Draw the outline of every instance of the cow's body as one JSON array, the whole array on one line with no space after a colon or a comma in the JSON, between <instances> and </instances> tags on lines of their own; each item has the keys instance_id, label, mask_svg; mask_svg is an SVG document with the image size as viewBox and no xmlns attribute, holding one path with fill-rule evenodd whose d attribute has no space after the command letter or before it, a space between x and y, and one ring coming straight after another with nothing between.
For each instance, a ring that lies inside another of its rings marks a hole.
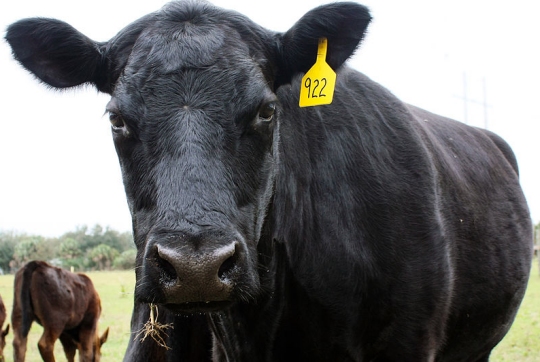
<instances>
[{"instance_id":1,"label":"cow's body","mask_svg":"<svg viewBox=\"0 0 540 362\"><path fill-rule=\"evenodd\" d=\"M51 362L55 361L53 353L55 340L60 339L69 362L73 362L77 349L79 353L79 361L84 362L99 362L101 345L107 340L108 328L101 338L97 335L97 329L98 322L101 312L101 305L99 296L90 279L85 274L75 274L60 268L54 267L42 261L31 261L18 271L15 276L14 289L14 302L12 314L14 358L15 362L25 361L27 339L31 324L36 321L43 326L43 333L38 343L40 353L44 361Z\"/></svg>"},{"instance_id":2,"label":"cow's body","mask_svg":"<svg viewBox=\"0 0 540 362\"><path fill-rule=\"evenodd\" d=\"M3 361L3 350L4 348L6 343L5 338L9 331L9 324L7 325L5 329L2 329L4 323L6 319L6 309L2 299L0 295L0 361Z\"/></svg>"},{"instance_id":3,"label":"cow's body","mask_svg":"<svg viewBox=\"0 0 540 362\"><path fill-rule=\"evenodd\" d=\"M531 263L531 222L518 179L517 163L507 144L494 134L437 116L403 103L378 84L342 64L358 45L371 18L366 8L350 3L327 5L309 12L289 31L281 35L262 29L242 16L201 3L178 2L133 23L107 43L95 43L61 22L29 20L13 25L6 36L20 62L52 87L69 87L88 82L112 96L108 108L134 226L134 236L139 251L132 331L140 330L149 317L148 303L158 304L160 323L174 323L166 338L170 351L150 340L131 340L124 361L487 361L491 351L509 329L525 291ZM336 91L332 105L307 108L297 107L301 76L314 63L319 38L328 37L328 64L338 70ZM87 63L76 71L66 72L66 66L83 60ZM28 36L35 45L27 47Z\"/></svg>"}]
</instances>

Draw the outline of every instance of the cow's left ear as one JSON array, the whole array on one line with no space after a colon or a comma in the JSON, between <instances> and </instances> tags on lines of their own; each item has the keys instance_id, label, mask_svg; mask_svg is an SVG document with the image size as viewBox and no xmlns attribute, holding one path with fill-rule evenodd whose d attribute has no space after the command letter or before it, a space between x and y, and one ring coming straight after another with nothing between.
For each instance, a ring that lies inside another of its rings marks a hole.
<instances>
[{"instance_id":1,"label":"cow's left ear","mask_svg":"<svg viewBox=\"0 0 540 362\"><path fill-rule=\"evenodd\" d=\"M102 80L100 76L104 58L100 45L78 31L70 25L59 20L44 18L31 18L21 20L9 26L7 30L6 39L12 49L14 57L27 69L41 80L51 86L57 88L73 87L85 83L92 83L100 87Z\"/></svg>"},{"instance_id":2,"label":"cow's left ear","mask_svg":"<svg viewBox=\"0 0 540 362\"><path fill-rule=\"evenodd\" d=\"M107 327L107 328L100 338L99 340L100 344L101 347L107 340L108 339L109 327Z\"/></svg>"},{"instance_id":3,"label":"cow's left ear","mask_svg":"<svg viewBox=\"0 0 540 362\"><path fill-rule=\"evenodd\" d=\"M316 61L319 38L328 38L327 62L335 71L353 54L366 32L367 27L371 20L369 10L364 6L349 2L322 5L308 12L288 31L282 35L278 47L278 68L276 78L276 85L289 83L291 79L296 73L307 72Z\"/></svg>"}]
</instances>

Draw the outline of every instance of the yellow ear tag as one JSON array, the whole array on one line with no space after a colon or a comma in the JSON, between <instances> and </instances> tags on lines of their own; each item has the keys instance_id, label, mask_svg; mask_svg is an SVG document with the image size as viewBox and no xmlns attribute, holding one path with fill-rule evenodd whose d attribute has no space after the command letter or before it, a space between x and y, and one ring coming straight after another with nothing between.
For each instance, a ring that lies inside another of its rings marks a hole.
<instances>
[{"instance_id":1,"label":"yellow ear tag","mask_svg":"<svg viewBox=\"0 0 540 362\"><path fill-rule=\"evenodd\" d=\"M317 58L316 62L304 76L302 79L300 94L299 107L305 107L329 104L332 103L336 79L336 74L330 66L326 63L327 43L327 38L322 38L319 40Z\"/></svg>"}]
</instances>

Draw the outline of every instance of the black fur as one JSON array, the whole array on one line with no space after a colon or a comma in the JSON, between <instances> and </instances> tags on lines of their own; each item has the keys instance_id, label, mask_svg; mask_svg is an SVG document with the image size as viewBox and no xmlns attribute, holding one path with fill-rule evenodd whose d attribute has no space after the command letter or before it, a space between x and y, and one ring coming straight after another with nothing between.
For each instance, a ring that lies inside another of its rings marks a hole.
<instances>
[{"instance_id":1,"label":"black fur","mask_svg":"<svg viewBox=\"0 0 540 362\"><path fill-rule=\"evenodd\" d=\"M352 3L336 3L313 9L284 34L267 31L239 14L204 3L186 1L171 4L135 22L106 43L93 43L68 25L55 20L29 19L10 26L6 37L17 59L39 78L55 88L90 83L113 96L108 106L138 247L137 283L131 331L137 332L148 319L148 303L157 303L163 323L175 323L167 340L172 350L161 349L150 340L130 342L124 361L194 361L487 361L492 348L505 336L517 312L527 284L532 254L531 220L518 180L517 163L508 145L496 135L404 104L381 86L343 64L363 38L371 17L366 7ZM328 37L328 62L338 73L334 102L329 106L298 108L299 80L315 59L318 38ZM219 269L220 289L215 287L181 287L183 279L206 272L203 266L220 250L226 250L234 241L234 252ZM178 275L177 262L193 266L186 275ZM271 120L266 116L271 103L278 107ZM163 256L163 247L178 257Z\"/></svg>"}]
</instances>

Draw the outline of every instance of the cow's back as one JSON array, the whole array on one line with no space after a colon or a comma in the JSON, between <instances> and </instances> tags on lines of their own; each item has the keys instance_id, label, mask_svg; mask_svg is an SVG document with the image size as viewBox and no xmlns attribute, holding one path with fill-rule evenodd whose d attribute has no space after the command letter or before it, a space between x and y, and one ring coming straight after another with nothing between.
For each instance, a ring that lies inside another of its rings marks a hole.
<instances>
[{"instance_id":1,"label":"cow's back","mask_svg":"<svg viewBox=\"0 0 540 362\"><path fill-rule=\"evenodd\" d=\"M95 303L96 293L92 283L87 276L68 272L60 268L52 267L43 263L41 267L35 270L32 276L31 287L31 296L34 308L34 312L38 317L38 321L49 320L53 321L54 319L61 320L65 325L64 329L70 329L78 326L85 317L88 309L91 305Z\"/></svg>"},{"instance_id":2,"label":"cow's back","mask_svg":"<svg viewBox=\"0 0 540 362\"><path fill-rule=\"evenodd\" d=\"M79 325L89 312L93 315L99 315L101 307L98 295L91 281L86 275L71 273L63 269L52 266L42 261L31 261L17 273L15 281L15 289L16 297L22 305L21 309L30 312L39 324L48 324L57 323L67 330ZM23 324L29 326L30 319Z\"/></svg>"},{"instance_id":3,"label":"cow's back","mask_svg":"<svg viewBox=\"0 0 540 362\"><path fill-rule=\"evenodd\" d=\"M432 354L446 343L450 350L439 354L439 358L469 356L486 354L502 338L514 317L525 290L530 267L531 249L531 223L526 203L518 181L515 158L506 143L493 134L405 105L386 90L360 73L344 68L339 74L333 105L306 109L297 108L298 80L278 94L288 116L280 126L280 170L278 174L274 210L277 238L286 242L288 256L299 285L346 325L370 325L370 332L361 329L344 331L338 324L327 325L328 331L335 329L344 339L363 340L366 346L382 346L388 343L383 337L393 340L392 349L385 347L388 355L397 354L420 337L433 348ZM367 347L366 355L377 354L377 347ZM468 325L482 325L469 334ZM421 337L414 330L424 330ZM470 344L470 339L483 342ZM340 286L330 290L327 285Z\"/></svg>"}]
</instances>

